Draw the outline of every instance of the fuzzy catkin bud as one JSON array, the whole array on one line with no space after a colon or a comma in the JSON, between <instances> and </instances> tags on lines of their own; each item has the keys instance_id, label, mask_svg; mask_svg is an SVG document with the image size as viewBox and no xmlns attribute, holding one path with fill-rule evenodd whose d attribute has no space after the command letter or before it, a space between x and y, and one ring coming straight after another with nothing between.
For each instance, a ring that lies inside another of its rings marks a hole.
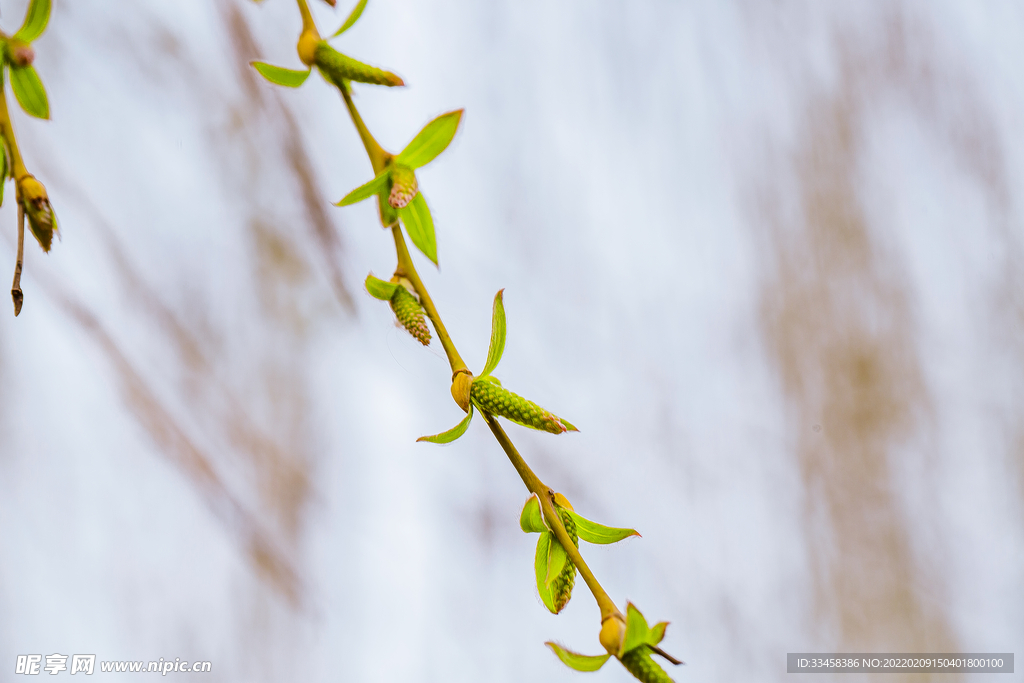
<instances>
[{"instance_id":1,"label":"fuzzy catkin bud","mask_svg":"<svg viewBox=\"0 0 1024 683\"><path fill-rule=\"evenodd\" d=\"M390 304L398 320L408 332L425 346L429 346L431 339L431 334L425 320L424 311L418 300L403 286L399 284L391 298Z\"/></svg>"},{"instance_id":2,"label":"fuzzy catkin bud","mask_svg":"<svg viewBox=\"0 0 1024 683\"><path fill-rule=\"evenodd\" d=\"M471 387L471 398L482 410L508 419L520 424L556 434L564 433L568 429L558 417L530 401L502 387L493 377L475 379Z\"/></svg>"},{"instance_id":3,"label":"fuzzy catkin bud","mask_svg":"<svg viewBox=\"0 0 1024 683\"><path fill-rule=\"evenodd\" d=\"M641 645L624 654L621 658L622 665L636 678L644 683L674 683L661 666L650 657L648 646Z\"/></svg>"},{"instance_id":4,"label":"fuzzy catkin bud","mask_svg":"<svg viewBox=\"0 0 1024 683\"><path fill-rule=\"evenodd\" d=\"M577 569L571 559L567 559L562 571L552 583L552 599L556 614L560 612L570 600L576 577ZM556 506L563 525L574 544L578 549L579 543L576 525L568 511Z\"/></svg>"},{"instance_id":5,"label":"fuzzy catkin bud","mask_svg":"<svg viewBox=\"0 0 1024 683\"><path fill-rule=\"evenodd\" d=\"M314 63L329 80L341 88L344 80L389 86L399 86L404 85L403 80L395 74L367 65L349 57L335 50L322 40L316 46L314 54Z\"/></svg>"},{"instance_id":6,"label":"fuzzy catkin bud","mask_svg":"<svg viewBox=\"0 0 1024 683\"><path fill-rule=\"evenodd\" d=\"M391 206L397 209L403 208L409 204L415 196L418 190L418 184L414 173L412 169L408 167L396 164L392 168L391 173L392 187L388 201Z\"/></svg>"}]
</instances>

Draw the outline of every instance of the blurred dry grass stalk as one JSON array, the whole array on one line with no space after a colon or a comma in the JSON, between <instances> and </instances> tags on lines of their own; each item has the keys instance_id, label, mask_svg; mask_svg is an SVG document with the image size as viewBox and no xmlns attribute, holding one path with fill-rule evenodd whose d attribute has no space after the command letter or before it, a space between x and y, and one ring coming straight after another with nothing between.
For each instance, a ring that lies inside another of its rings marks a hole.
<instances>
[{"instance_id":1,"label":"blurred dry grass stalk","mask_svg":"<svg viewBox=\"0 0 1024 683\"><path fill-rule=\"evenodd\" d=\"M893 9L882 32L887 50L876 51L874 42L838 32L839 74L834 90L812 94L803 113L807 122L791 159L798 195L796 217L786 216L771 200L761 203L768 220L769 272L761 298L764 330L789 406L799 465L809 502L806 527L812 555L817 626L844 651L956 652L958 642L945 605L920 591L942 580L941 570L915 562L908 526L890 461L909 440L930 427L931 403L915 338L913 294L884 226L871 226L860 194L864 129L872 104L893 97L910 106L920 122L945 141L958 163L984 187L1008 224L1007 182L991 115L966 77L958 83L958 107L937 106L950 71L932 50L926 27ZM1020 271L1007 267L1006 275L1015 280L1016 334L1020 340ZM786 190L766 184L757 194L766 198ZM921 674L900 680L930 680L932 676Z\"/></svg>"},{"instance_id":2,"label":"blurred dry grass stalk","mask_svg":"<svg viewBox=\"0 0 1024 683\"><path fill-rule=\"evenodd\" d=\"M355 310L340 267L342 249L293 115L274 90L258 87L249 62L260 56L245 17L231 0L219 0L219 17L246 100L222 105L233 108L229 129L212 132L214 154L230 169L244 168L247 174L272 175L275 183L288 174L299 191L309 227L307 248L295 248L295 229L266 209L259 182L248 183L244 203L252 213L246 220L250 244L239 247L251 254L255 319L244 321L244 326L258 326L263 334L244 338L248 358L258 357L256 367L237 367L231 342L238 320L220 320L182 309L152 285L119 244L109 220L73 180L62 176L59 168L48 165L48 173L61 180L62 193L83 210L101 236L121 291L129 295L142 326L158 333L167 343L147 352L160 354L159 363L178 372L176 382L157 381L102 323L98 308L102 303L79 298L55 278L43 278L41 284L106 356L122 387L127 405L158 447L195 488L268 584L296 607L303 605L304 587L296 551L303 533L303 515L310 499L309 477L314 461L305 418L309 400L298 363L309 335L309 313L295 303L302 293L317 285L309 255L319 254L335 299L346 313ZM186 60L169 38L163 59ZM278 149L261 149L262 140L277 141ZM283 164L265 163L276 156Z\"/></svg>"}]
</instances>

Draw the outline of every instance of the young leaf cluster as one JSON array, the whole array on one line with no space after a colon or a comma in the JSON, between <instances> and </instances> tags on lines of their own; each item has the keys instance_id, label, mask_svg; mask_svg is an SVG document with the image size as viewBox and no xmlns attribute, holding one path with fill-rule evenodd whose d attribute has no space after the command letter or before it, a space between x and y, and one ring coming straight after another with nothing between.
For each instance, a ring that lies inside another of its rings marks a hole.
<instances>
[{"instance_id":1,"label":"young leaf cluster","mask_svg":"<svg viewBox=\"0 0 1024 683\"><path fill-rule=\"evenodd\" d=\"M564 664L578 671L587 672L599 670L610 657L616 656L627 670L643 683L671 683L672 679L650 655L657 654L676 665L683 663L660 649L659 645L664 637L668 622L660 622L653 627L649 627L647 621L638 609L631 603L627 603L626 625L618 648L603 655L583 655L564 648L556 643L550 641L546 643Z\"/></svg>"},{"instance_id":2,"label":"young leaf cluster","mask_svg":"<svg viewBox=\"0 0 1024 683\"><path fill-rule=\"evenodd\" d=\"M419 441L438 443L450 443L466 432L473 415L473 407L493 415L498 415L524 426L556 434L579 430L568 421L558 417L534 403L504 388L499 380L491 374L496 368L503 354L506 337L506 321L502 289L495 296L493 304L491 337L486 361L482 373L469 382L469 396L456 396L456 400L468 414L456 427L437 435L420 437Z\"/></svg>"},{"instance_id":3,"label":"young leaf cluster","mask_svg":"<svg viewBox=\"0 0 1024 683\"><path fill-rule=\"evenodd\" d=\"M428 164L447 148L456 134L464 110L459 109L442 115L429 122L398 155L390 156L385 162L383 170L372 180L353 190L338 202L336 206L348 206L377 195L381 222L387 228L400 219L414 245L437 266L438 260L433 220L425 200L419 190L415 170Z\"/></svg>"},{"instance_id":4,"label":"young leaf cluster","mask_svg":"<svg viewBox=\"0 0 1024 683\"><path fill-rule=\"evenodd\" d=\"M545 606L554 614L558 614L569 600L576 568L544 519L539 498L534 493L527 500L521 513L520 526L525 533L540 533L535 556L535 570L538 592ZM571 528L570 536L595 544L611 544L632 536L640 536L635 530L607 527L593 522L577 514L567 499L557 492L554 496L554 504L567 531ZM554 580L560 577L570 586L568 591L559 591L563 587Z\"/></svg>"}]
</instances>

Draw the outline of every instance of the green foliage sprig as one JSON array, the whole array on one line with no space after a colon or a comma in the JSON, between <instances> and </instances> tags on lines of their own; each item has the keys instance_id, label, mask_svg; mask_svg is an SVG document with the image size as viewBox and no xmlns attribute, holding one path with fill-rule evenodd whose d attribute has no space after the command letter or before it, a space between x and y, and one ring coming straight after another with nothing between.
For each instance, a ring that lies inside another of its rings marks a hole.
<instances>
[{"instance_id":1,"label":"green foliage sprig","mask_svg":"<svg viewBox=\"0 0 1024 683\"><path fill-rule=\"evenodd\" d=\"M683 663L659 649L668 622L649 627L638 609L629 602L624 616L594 576L579 550L579 541L608 545L638 534L635 530L602 526L579 515L565 497L542 482L523 459L496 418L502 417L524 426L557 434L578 430L568 421L505 389L492 374L503 356L507 328L502 289L494 296L491 336L485 365L479 377L473 375L457 351L430 296L414 266L405 239L406 232L415 246L437 266L437 248L433 220L414 173L448 148L460 125L462 109L446 113L429 122L398 155L382 149L363 121L353 101L351 90L353 82L390 86L405 84L394 74L363 64L334 50L321 38L305 0L296 0L304 24L297 43L297 53L307 70L294 70L254 61L252 66L271 83L289 87L302 86L314 66L340 94L366 150L375 177L349 193L336 204L344 207L376 196L381 225L392 232L398 263L389 282L369 274L364 285L371 296L389 303L400 324L425 346L433 340L425 321L428 317L446 354L452 371L451 395L467 416L451 430L418 439L429 443L451 443L466 433L476 409L481 415L531 494L519 518L523 532L539 534L534 566L538 593L547 609L557 615L570 600L578 572L594 596L601 612L599 639L607 654L596 656L580 655L552 642L547 643L563 663L579 671L595 671L614 655L634 677L646 683L662 683L672 680L650 655L657 654L674 664ZM339 36L353 26L366 8L366 0L360 0L333 37Z\"/></svg>"},{"instance_id":2,"label":"green foliage sprig","mask_svg":"<svg viewBox=\"0 0 1024 683\"><path fill-rule=\"evenodd\" d=\"M59 235L58 225L45 188L26 168L17 143L7 106L6 85L8 81L16 99L24 111L35 118L49 119L49 103L43 84L33 65L35 54L32 44L43 32L48 24L51 7L50 0L31 0L22 26L11 37L0 30L0 57L2 61L0 76L3 91L0 95L0 148L0 205L3 200L3 187L8 177L14 178L18 208L18 243L15 271L11 292L16 316L20 314L23 302L23 293L20 286L24 246L24 224L26 217L31 231L45 253L50 250L54 234Z\"/></svg>"}]
</instances>

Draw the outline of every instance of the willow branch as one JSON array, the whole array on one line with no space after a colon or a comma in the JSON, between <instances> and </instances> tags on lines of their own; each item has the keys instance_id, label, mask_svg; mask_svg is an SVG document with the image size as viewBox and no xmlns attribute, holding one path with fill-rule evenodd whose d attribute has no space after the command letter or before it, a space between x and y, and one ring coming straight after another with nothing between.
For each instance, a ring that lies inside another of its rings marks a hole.
<instances>
[{"instance_id":1,"label":"willow branch","mask_svg":"<svg viewBox=\"0 0 1024 683\"><path fill-rule=\"evenodd\" d=\"M529 491L538 496L546 522L580 573L598 603L603 621L613 616L624 620L621 613L593 574L566 530L553 502L554 491L542 482L524 460L494 415L481 410L487 424ZM395 274L408 280L413 285L445 351L454 376L461 372L470 372L458 352L435 306L412 261L400 224L396 222L390 226L394 239L398 263ZM379 175L391 161L392 155L383 149L366 126L354 103L348 82L336 83L352 121L362 141L375 175ZM303 31L316 31L305 0L298 0L304 23Z\"/></svg>"}]
</instances>

